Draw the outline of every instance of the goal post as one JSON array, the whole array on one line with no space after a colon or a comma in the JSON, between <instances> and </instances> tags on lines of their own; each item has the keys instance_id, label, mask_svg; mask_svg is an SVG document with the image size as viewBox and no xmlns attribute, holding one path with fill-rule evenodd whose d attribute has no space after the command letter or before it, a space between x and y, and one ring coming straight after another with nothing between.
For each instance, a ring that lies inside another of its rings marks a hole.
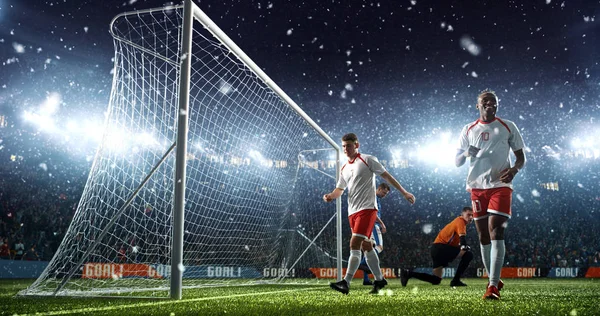
<instances>
[{"instance_id":1,"label":"goal post","mask_svg":"<svg viewBox=\"0 0 600 316\"><path fill-rule=\"evenodd\" d=\"M339 146L213 22L190 0L185 0L183 5L123 13L113 19L110 29L115 45L114 77L103 139L95 157L85 188L68 230L49 265L38 279L19 295L165 297L181 299L185 288L205 286L251 284L282 281L291 278L311 278L310 268L329 268L339 280L342 276L342 223L341 198L332 204L322 202L321 195L335 186L339 176L341 154Z\"/></svg>"}]
</instances>

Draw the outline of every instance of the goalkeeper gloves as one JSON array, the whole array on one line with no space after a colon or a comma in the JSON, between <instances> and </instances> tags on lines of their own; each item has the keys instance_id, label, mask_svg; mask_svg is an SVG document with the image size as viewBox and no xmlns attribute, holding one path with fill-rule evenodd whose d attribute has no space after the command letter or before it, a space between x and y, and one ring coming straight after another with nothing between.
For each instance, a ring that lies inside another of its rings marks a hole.
<instances>
[{"instance_id":1,"label":"goalkeeper gloves","mask_svg":"<svg viewBox=\"0 0 600 316\"><path fill-rule=\"evenodd\" d=\"M470 251L470 246L468 246L466 240L466 236L464 235L459 237L460 243L460 248L461 250Z\"/></svg>"}]
</instances>

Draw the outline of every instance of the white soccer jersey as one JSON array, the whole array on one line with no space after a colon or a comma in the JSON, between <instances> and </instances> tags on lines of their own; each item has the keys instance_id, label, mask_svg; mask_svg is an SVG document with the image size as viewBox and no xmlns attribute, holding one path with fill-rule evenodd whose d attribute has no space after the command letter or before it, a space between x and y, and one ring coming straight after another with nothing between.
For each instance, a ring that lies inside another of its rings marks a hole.
<instances>
[{"instance_id":1,"label":"white soccer jersey","mask_svg":"<svg viewBox=\"0 0 600 316\"><path fill-rule=\"evenodd\" d=\"M469 157L470 163L466 186L469 189L488 189L502 187L507 187L512 188L512 183L504 183L500 181L500 173L505 169L510 167L510 149L516 151L524 148L523 139L517 127L512 121L500 119L497 116L493 121L488 123L478 120L465 126L462 130L459 141L459 148L467 152L469 146L474 146L481 149L476 157Z\"/></svg>"},{"instance_id":2,"label":"white soccer jersey","mask_svg":"<svg viewBox=\"0 0 600 316\"><path fill-rule=\"evenodd\" d=\"M365 209L377 209L376 190L376 183L375 174L380 175L386 171L376 157L369 155L359 153L353 160L349 160L342 168L340 177L336 187L343 190L348 188L348 216Z\"/></svg>"}]
</instances>

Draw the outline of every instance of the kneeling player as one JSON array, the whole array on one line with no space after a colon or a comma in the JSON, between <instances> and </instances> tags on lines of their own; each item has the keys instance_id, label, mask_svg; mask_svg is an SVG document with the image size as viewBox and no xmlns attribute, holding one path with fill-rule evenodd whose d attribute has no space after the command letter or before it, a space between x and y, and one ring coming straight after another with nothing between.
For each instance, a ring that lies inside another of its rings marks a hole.
<instances>
[{"instance_id":1,"label":"kneeling player","mask_svg":"<svg viewBox=\"0 0 600 316\"><path fill-rule=\"evenodd\" d=\"M466 284L459 280L473 258L472 252L466 242L466 225L472 222L473 218L473 209L470 207L464 207L460 216L455 219L444 227L437 236L431 248L431 254L433 262L433 275L425 273L414 272L407 269L400 269L400 277L402 286L406 286L409 279L414 278L436 285L440 284L442 279L443 268L448 266L455 258L461 258L454 277L450 283L450 286L466 286Z\"/></svg>"}]
</instances>

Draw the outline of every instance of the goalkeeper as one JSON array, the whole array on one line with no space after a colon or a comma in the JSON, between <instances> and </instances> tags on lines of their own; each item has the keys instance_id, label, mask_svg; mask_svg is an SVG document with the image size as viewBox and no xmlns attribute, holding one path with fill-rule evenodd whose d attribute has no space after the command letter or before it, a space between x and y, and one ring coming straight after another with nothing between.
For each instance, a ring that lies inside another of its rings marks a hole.
<instances>
[{"instance_id":1,"label":"goalkeeper","mask_svg":"<svg viewBox=\"0 0 600 316\"><path fill-rule=\"evenodd\" d=\"M467 286L460 279L466 269L473 258L473 254L466 242L466 226L473 221L473 209L470 207L464 207L460 215L442 229L437 236L431 248L431 254L433 262L433 274L415 272L405 269L400 269L400 278L402 286L406 286L409 279L414 278L436 285L440 284L442 279L443 269L445 267L456 258L461 258L454 277L450 282L450 286Z\"/></svg>"}]
</instances>

